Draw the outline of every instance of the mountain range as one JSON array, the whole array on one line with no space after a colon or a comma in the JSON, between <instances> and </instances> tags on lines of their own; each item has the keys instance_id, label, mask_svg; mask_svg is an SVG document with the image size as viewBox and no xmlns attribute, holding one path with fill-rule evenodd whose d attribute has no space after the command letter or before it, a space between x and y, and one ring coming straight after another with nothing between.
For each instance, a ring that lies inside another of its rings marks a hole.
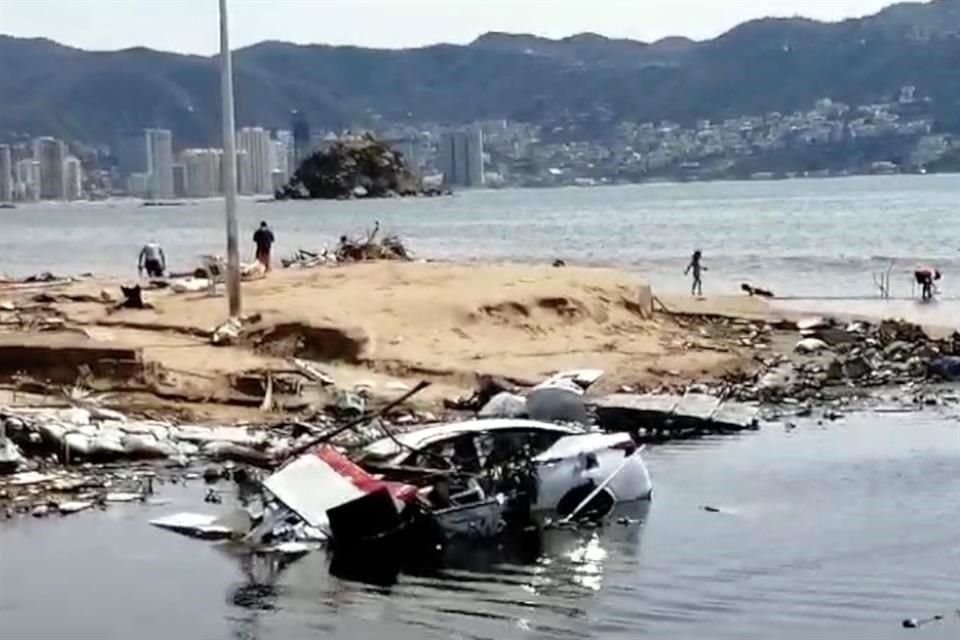
<instances>
[{"instance_id":1,"label":"mountain range","mask_svg":"<svg viewBox=\"0 0 960 640\"><path fill-rule=\"evenodd\" d=\"M931 98L939 129L960 132L960 0L897 4L869 17L828 24L805 19L762 19L744 23L712 40L696 41L677 37L646 43L585 33L558 40L528 35L488 33L467 45L438 45L400 51L265 41L234 53L237 124L288 129L292 108L304 112L314 127L336 129L386 123L456 123L501 118L537 123L565 122L672 121L681 122L806 109L822 96L856 105L888 100L904 85L914 85L919 96ZM215 144L219 137L218 59L137 48L108 52L83 51L46 40L0 36L0 140L18 135L51 135L88 142L110 142L124 129L152 127L173 128L177 146Z\"/></svg>"}]
</instances>

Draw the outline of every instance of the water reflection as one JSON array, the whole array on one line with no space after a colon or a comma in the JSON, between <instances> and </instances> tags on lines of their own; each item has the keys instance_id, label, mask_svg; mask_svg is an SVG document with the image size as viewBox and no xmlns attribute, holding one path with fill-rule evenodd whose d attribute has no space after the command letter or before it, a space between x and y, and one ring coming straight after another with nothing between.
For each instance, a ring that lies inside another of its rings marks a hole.
<instances>
[{"instance_id":1,"label":"water reflection","mask_svg":"<svg viewBox=\"0 0 960 640\"><path fill-rule=\"evenodd\" d=\"M233 636L247 640L258 638L261 621L276 610L317 606L319 600L337 614L379 618L385 607L394 608L398 599L417 608L416 619L451 616L511 623L519 631L530 628L533 619L542 619L544 613L558 615L563 619L585 619L585 611L603 586L607 565L612 559L621 564L635 561L650 502L644 501L620 505L597 527L564 529L536 527L506 535L494 542L450 544L436 564L412 567L397 563L357 563L323 550L304 560L289 562L275 555L252 554L234 546L217 547L236 558L243 579L229 588L226 600L245 614L233 619Z\"/></svg>"}]
</instances>

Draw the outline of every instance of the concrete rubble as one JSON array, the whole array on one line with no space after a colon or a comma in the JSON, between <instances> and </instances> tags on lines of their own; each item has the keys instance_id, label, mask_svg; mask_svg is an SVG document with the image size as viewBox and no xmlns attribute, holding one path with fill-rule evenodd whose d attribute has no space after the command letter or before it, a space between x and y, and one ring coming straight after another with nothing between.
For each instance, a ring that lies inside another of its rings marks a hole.
<instances>
[{"instance_id":1,"label":"concrete rubble","mask_svg":"<svg viewBox=\"0 0 960 640\"><path fill-rule=\"evenodd\" d=\"M817 318L798 323L799 338L796 356L775 356L766 360L755 378L733 389L733 395L740 399L777 403L790 399L802 401L823 399L828 394L861 393L866 389L899 385L933 383L951 380L939 366L960 355L960 335L956 332L948 338L934 339L928 336L920 326L903 321L887 320L877 324L859 321L843 325L831 319Z\"/></svg>"},{"instance_id":2,"label":"concrete rubble","mask_svg":"<svg viewBox=\"0 0 960 640\"><path fill-rule=\"evenodd\" d=\"M867 403L872 396L880 397L886 389L899 388L906 404L950 402L953 394L940 388L942 384L960 380L960 332L941 338L932 338L917 324L891 319L876 323L862 321L842 322L830 317L810 317L795 322L784 320L776 322L719 316L694 316L690 316L700 326L699 331L704 337L719 337L745 348L756 365L729 372L718 379L688 386L664 384L643 391L678 395L699 390L730 400L749 403L760 403L764 410L776 414L795 406L807 413L812 405L822 405L829 414L860 399ZM683 349L704 349L708 347L688 341Z\"/></svg>"}]
</instances>

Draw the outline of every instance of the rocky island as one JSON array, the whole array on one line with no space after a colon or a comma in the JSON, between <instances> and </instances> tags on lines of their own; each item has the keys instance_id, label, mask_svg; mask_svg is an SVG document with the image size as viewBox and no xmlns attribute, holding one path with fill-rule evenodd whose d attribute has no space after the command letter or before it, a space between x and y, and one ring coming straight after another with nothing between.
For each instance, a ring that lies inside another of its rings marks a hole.
<instances>
[{"instance_id":1,"label":"rocky island","mask_svg":"<svg viewBox=\"0 0 960 640\"><path fill-rule=\"evenodd\" d=\"M402 154L392 149L385 143L368 134L358 138L339 141L305 158L286 185L275 193L277 200L294 199L341 199L441 195L445 192L439 189L424 187L422 179L409 168Z\"/></svg>"}]
</instances>

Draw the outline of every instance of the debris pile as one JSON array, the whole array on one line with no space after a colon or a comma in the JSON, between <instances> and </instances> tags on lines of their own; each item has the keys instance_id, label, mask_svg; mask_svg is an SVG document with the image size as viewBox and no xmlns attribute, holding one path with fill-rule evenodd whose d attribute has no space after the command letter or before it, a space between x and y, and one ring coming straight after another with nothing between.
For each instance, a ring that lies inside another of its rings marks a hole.
<instances>
[{"instance_id":1,"label":"debris pile","mask_svg":"<svg viewBox=\"0 0 960 640\"><path fill-rule=\"evenodd\" d=\"M192 458L237 459L267 462L292 446L292 439L285 435L241 427L211 427L192 425L178 425L167 422L131 419L118 412L100 407L59 409L40 409L4 407L0 411L5 437L22 455L18 469L34 470L41 462L66 464L85 463L104 463L128 460L171 459L185 466Z\"/></svg>"},{"instance_id":2,"label":"debris pile","mask_svg":"<svg viewBox=\"0 0 960 640\"><path fill-rule=\"evenodd\" d=\"M298 553L321 540L330 545L336 558L373 566L415 559L417 563L437 554L449 541L489 539L517 526L525 528L538 513L559 513L563 521L604 516L619 502L649 499L653 487L633 437L622 431L607 433L578 424L512 419L485 418L435 425L401 433L382 419L386 412L427 385L422 383L372 417L349 396L342 397L343 415L359 416L341 425L322 430L289 450L276 471L263 480L261 506L235 519L236 527L225 526L223 521L203 514L181 513L153 521L156 526L203 537L218 536L240 538L256 550L280 546ZM599 371L587 370L556 374L532 390L525 399L532 400L545 391L575 395L581 412L584 388L601 376ZM363 444L351 446L339 437L351 430ZM380 439L368 443L364 431L373 427L381 431ZM558 408L547 400L544 408Z\"/></svg>"},{"instance_id":3,"label":"debris pile","mask_svg":"<svg viewBox=\"0 0 960 640\"><path fill-rule=\"evenodd\" d=\"M354 262L374 260L397 260L408 261L412 259L410 254L403 242L397 235L389 234L379 238L380 225L378 220L373 230L364 237L359 239L342 236L334 253L337 262Z\"/></svg>"},{"instance_id":4,"label":"debris pile","mask_svg":"<svg viewBox=\"0 0 960 640\"><path fill-rule=\"evenodd\" d=\"M224 536L242 537L255 548L283 543L329 542L335 554L364 562L430 556L455 539L488 539L515 525L525 526L536 513L556 512L568 519L600 516L610 511L615 503L650 498L651 482L636 445L628 434L587 431L585 427L529 421L492 419L449 423L400 434L382 426L387 436L359 449L342 449L328 444L326 434L313 440L262 482L262 508L258 514L252 510L240 530L222 532ZM184 513L153 523L159 526L197 522L201 528L189 533L206 537L215 521L201 514Z\"/></svg>"},{"instance_id":5,"label":"debris pile","mask_svg":"<svg viewBox=\"0 0 960 640\"><path fill-rule=\"evenodd\" d=\"M791 398L802 401L822 397L824 390L837 392L892 385L958 379L953 373L960 364L960 334L955 332L950 338L937 340L928 336L920 326L900 320L885 320L878 324L858 322L842 325L831 319L811 318L797 323L799 337L793 356L779 355L763 359L763 366L754 379L733 390L738 398L777 403Z\"/></svg>"},{"instance_id":6,"label":"debris pile","mask_svg":"<svg viewBox=\"0 0 960 640\"><path fill-rule=\"evenodd\" d=\"M299 249L292 257L281 260L284 268L306 268L343 263L382 260L412 261L412 255L401 238L395 234L380 235L380 224L378 220L373 229L360 237L341 236L335 248L314 252Z\"/></svg>"},{"instance_id":7,"label":"debris pile","mask_svg":"<svg viewBox=\"0 0 960 640\"><path fill-rule=\"evenodd\" d=\"M275 199L343 199L435 195L442 194L439 190L425 188L421 180L407 165L402 155L368 134L361 137L336 142L304 159L287 184L276 192Z\"/></svg>"}]
</instances>

